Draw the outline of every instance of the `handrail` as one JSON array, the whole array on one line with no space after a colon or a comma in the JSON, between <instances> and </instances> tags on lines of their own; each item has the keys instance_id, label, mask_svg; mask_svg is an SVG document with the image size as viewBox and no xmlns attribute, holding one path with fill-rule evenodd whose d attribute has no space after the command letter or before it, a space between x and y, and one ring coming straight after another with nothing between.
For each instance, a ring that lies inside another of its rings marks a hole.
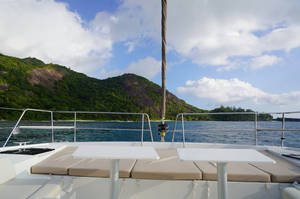
<instances>
[{"instance_id":1,"label":"handrail","mask_svg":"<svg viewBox=\"0 0 300 199\"><path fill-rule=\"evenodd\" d=\"M74 129L74 142L76 142L77 134L76 136L77 130L110 130L141 131L141 145L143 145L144 139L144 131L149 131L151 139L151 142L153 142L153 137L150 118L147 113L141 113L119 112L108 112L86 111L56 111L37 109L33 109L29 108L25 109L18 109L12 108L0 107L0 109L8 110L12 110L23 111L16 123L8 137L3 145L5 147L13 134L17 131L18 128L39 128L36 126L19 126L20 123L24 116L28 111L43 112L50 113L51 126L41 126L41 129L51 129L51 137L53 143L54 141L54 129ZM184 121L184 116L209 115L254 115L254 136L255 144L258 145L258 133L263 131L268 132L281 132L281 145L283 148L285 137L285 132L300 132L300 129L285 129L285 119L287 114L295 114L300 113L300 111L294 111L292 112L226 112L204 113L178 113L176 116L173 133L172 134L172 142L174 142L176 132L182 132L183 146L185 147L186 140L185 139L185 132L190 132L190 130L185 130ZM81 128L77 126L77 114L105 114L128 115L140 115L142 123L141 125L141 129L125 129L91 128ZM282 115L282 125L280 129L268 129L258 128L258 116L261 114L278 114ZM70 113L74 114L74 122L73 126L54 126L54 113ZM177 123L180 117L182 125L181 123L182 129L177 131ZM145 118L148 122L149 129L144 129ZM247 130L252 130L251 128ZM234 129L235 131L238 129Z\"/></svg>"},{"instance_id":2,"label":"handrail","mask_svg":"<svg viewBox=\"0 0 300 199\"><path fill-rule=\"evenodd\" d=\"M172 134L172 142L174 142L175 136L175 132L179 132L179 130L177 130L177 123L179 119L180 115L181 116L182 130L183 147L185 147L185 131L188 131L184 129L184 116L188 116L188 115L192 116L209 115L254 115L254 135L255 145L259 144L258 143L258 132L264 131L275 132L282 132L281 137L281 147L285 146L284 145L285 136L285 132L300 132L300 129L286 129L285 126L285 115L288 114L295 114L300 113L300 111L295 111L291 112L242 112L221 112L201 113L178 113L176 116L173 133ZM281 129L266 129L258 128L258 116L262 114L281 114L282 116L282 125Z\"/></svg>"},{"instance_id":3,"label":"handrail","mask_svg":"<svg viewBox=\"0 0 300 199\"><path fill-rule=\"evenodd\" d=\"M2 147L5 147L7 144L9 140L13 134L16 130L23 117L27 111L45 112L51 113L51 117L52 131L52 138L54 137L53 134L53 116L52 118L53 112L51 111L38 109L34 109L26 108L28 109L24 109L22 113L14 127L6 140Z\"/></svg>"},{"instance_id":4,"label":"handrail","mask_svg":"<svg viewBox=\"0 0 300 199\"><path fill-rule=\"evenodd\" d=\"M146 113L141 113L119 112L106 112L84 111L55 111L36 109L26 108L28 109L17 109L18 110L23 110L22 114L21 115L17 121L11 132L3 145L4 148L6 146L11 137L18 128L28 128L26 129L34 128L38 128L38 126L19 126L20 123L22 119L26 112L30 111L41 112L45 112L50 113L50 118L51 124L50 128L47 127L49 126L41 126L41 129L47 129L51 129L51 139L53 143L54 141L54 129L74 129L74 136L73 141L76 142L77 135L76 134L77 130L91 129L96 130L103 130L103 128L78 128L77 125L77 115L78 113L83 114L104 114L125 115L141 115L142 119L142 125L141 129L129 129L134 131L137 130L141 130L141 145L143 145L144 139L144 131L149 131L151 140L152 143L154 141L153 138L150 119L149 115ZM74 114L74 125L72 126L54 126L54 113L70 113ZM148 128L150 129L144 129L145 118L145 116L148 122ZM15 110L15 109L11 108L6 108L0 107L0 109ZM118 130L130 130L128 129L115 129ZM109 129L112 130L114 129Z\"/></svg>"},{"instance_id":5,"label":"handrail","mask_svg":"<svg viewBox=\"0 0 300 199\"><path fill-rule=\"evenodd\" d=\"M105 112L89 111L54 111L52 112L59 113L70 113L85 114L108 114L123 115L137 115L148 114L146 113L140 113L124 112Z\"/></svg>"},{"instance_id":6,"label":"handrail","mask_svg":"<svg viewBox=\"0 0 300 199\"><path fill-rule=\"evenodd\" d=\"M142 113L124 112L106 112L88 111L52 111L55 113L73 113L74 115L74 142L76 142L76 129L80 129L81 128L77 128L77 124L76 115L79 114L103 114L120 115L141 115L142 119L141 137L141 143L143 146L144 139L143 141L144 133L144 121L145 117L147 118L149 129L150 134L151 142L154 142L153 137L151 125L150 118L148 114L146 113ZM94 127L93 129L95 129Z\"/></svg>"},{"instance_id":7,"label":"handrail","mask_svg":"<svg viewBox=\"0 0 300 199\"><path fill-rule=\"evenodd\" d=\"M126 131L141 131L141 129L124 128L106 128L102 128L90 127L92 128L86 127L76 127L76 130L107 130ZM47 129L51 129L52 127L50 126L19 126L16 128L23 129L43 129L43 130ZM54 126L53 125L53 129L57 130L58 129L75 129L74 126ZM142 131L150 131L150 129L145 129ZM8 128L6 129L12 129L10 128L12 127Z\"/></svg>"},{"instance_id":8,"label":"handrail","mask_svg":"<svg viewBox=\"0 0 300 199\"><path fill-rule=\"evenodd\" d=\"M208 113L179 113L176 115L251 115L257 113L255 112L212 112Z\"/></svg>"},{"instance_id":9,"label":"handrail","mask_svg":"<svg viewBox=\"0 0 300 199\"><path fill-rule=\"evenodd\" d=\"M177 122L179 117L181 116L182 130L183 147L185 147L185 138L184 121L184 116L191 115L189 116L204 115L240 115L238 114L245 115L257 115L257 113L255 112L217 112L213 113L178 113L176 116L174 127L174 129L172 135L172 142L174 142L176 129L177 127Z\"/></svg>"},{"instance_id":10,"label":"handrail","mask_svg":"<svg viewBox=\"0 0 300 199\"><path fill-rule=\"evenodd\" d=\"M277 132L278 131L279 132L283 132L281 131L286 132L300 132L300 129L257 129L257 131L266 131L264 132L268 131L273 132Z\"/></svg>"}]
</instances>

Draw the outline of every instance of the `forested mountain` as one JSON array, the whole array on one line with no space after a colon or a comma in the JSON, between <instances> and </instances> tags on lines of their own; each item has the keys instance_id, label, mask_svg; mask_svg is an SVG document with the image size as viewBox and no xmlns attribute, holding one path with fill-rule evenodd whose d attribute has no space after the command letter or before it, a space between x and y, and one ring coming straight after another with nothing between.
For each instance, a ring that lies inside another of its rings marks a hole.
<instances>
[{"instance_id":1,"label":"forested mountain","mask_svg":"<svg viewBox=\"0 0 300 199\"><path fill-rule=\"evenodd\" d=\"M35 58L29 58L21 59L0 54L0 107L22 108L32 108L52 110L100 111L103 112L141 112L148 113L152 119L159 119L160 115L161 91L161 87L145 78L132 74L125 74L121 76L109 78L104 80L88 77L87 75L73 71L66 67L55 64L46 64ZM188 104L171 93L167 91L167 104L166 119L175 119L177 113L185 112L190 113L197 112L253 112L249 109L245 110L240 108L230 107L222 107L209 111L205 111ZM226 121L253 120L253 115L205 115L200 117L188 116L185 119L194 120L221 120ZM0 119L17 119L20 114L19 112L0 110ZM104 116L88 115L92 119L135 119L131 117L120 117ZM49 114L29 114L28 119L49 119ZM259 115L259 120L272 120L272 115ZM55 119L71 118L71 115L61 115Z\"/></svg>"},{"instance_id":2,"label":"forested mountain","mask_svg":"<svg viewBox=\"0 0 300 199\"><path fill-rule=\"evenodd\" d=\"M33 108L55 110L69 110L92 111L119 112L144 112L149 114L152 119L158 119L160 114L161 92L161 87L143 77L132 74L125 74L121 76L101 80L89 77L87 75L70 70L66 67L54 64L46 64L35 58L29 58L21 59L0 54L0 107L28 108L27 107ZM167 91L167 107L166 118L172 119L180 112L200 112L201 110L188 104L171 93ZM6 111L2 111L0 117L4 119L12 113Z\"/></svg>"}]
</instances>

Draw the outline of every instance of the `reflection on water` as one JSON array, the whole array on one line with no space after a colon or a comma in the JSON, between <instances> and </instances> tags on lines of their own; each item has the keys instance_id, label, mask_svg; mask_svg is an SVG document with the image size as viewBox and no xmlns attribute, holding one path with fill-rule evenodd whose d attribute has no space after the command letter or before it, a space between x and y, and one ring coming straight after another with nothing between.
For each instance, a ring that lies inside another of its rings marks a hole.
<instances>
[{"instance_id":1,"label":"reflection on water","mask_svg":"<svg viewBox=\"0 0 300 199\"><path fill-rule=\"evenodd\" d=\"M225 143L238 144L255 144L255 139L254 122L239 122L205 121L187 121L183 124L186 131L185 137L187 142ZM77 128L104 128L104 130L76 129L77 136L76 137L77 141L141 141L141 122L77 122ZM30 141L30 143L40 143L51 142L51 130L49 129L44 130L34 129L21 129L19 134L13 135L7 145L14 145L14 142L26 141ZM258 132L258 145L269 145L280 146L281 142L281 132ZM74 130L72 129L61 130L57 128L54 132L54 139L58 142L67 141L72 142L74 138ZM296 147L300 148L300 132L286 132L285 135L286 138L284 144L289 147ZM14 122L2 122L0 124L0 145L2 146L10 132ZM281 129L281 122L258 122L258 128L269 129ZM21 126L42 126L40 125L49 126L51 122L22 122ZM156 142L160 140L157 129L158 123L153 121L151 125L153 133L153 137ZM182 131L181 123L177 123L177 131L175 137L175 142L182 142ZM300 122L286 122L286 129L300 129ZM172 140L172 132L174 128L174 122L168 122L170 131L167 135L165 139L167 142ZM73 126L73 122L55 122L55 126ZM146 130L144 132L144 141L150 141L150 132ZM148 129L148 124L145 123L145 130ZM127 129L125 130L117 130L119 129Z\"/></svg>"}]
</instances>

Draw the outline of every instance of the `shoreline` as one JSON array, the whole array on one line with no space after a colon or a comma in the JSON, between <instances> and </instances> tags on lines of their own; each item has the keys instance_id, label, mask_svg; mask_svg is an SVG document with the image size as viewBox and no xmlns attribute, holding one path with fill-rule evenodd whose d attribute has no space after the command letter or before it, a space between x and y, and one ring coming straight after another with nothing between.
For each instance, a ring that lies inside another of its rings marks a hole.
<instances>
[{"instance_id":1,"label":"shoreline","mask_svg":"<svg viewBox=\"0 0 300 199\"><path fill-rule=\"evenodd\" d=\"M76 122L117 122L122 123L120 122L126 123L137 122L141 122L141 120L130 120L126 121L122 120L76 120ZM186 119L185 122L255 122L253 121L246 121L242 120L238 121L238 120L227 121L217 120L190 120ZM24 120L21 122L52 122L49 120ZM281 122L281 120L277 120L276 119L272 120L260 120L257 122ZM74 120L52 120L55 122L70 122L74 123ZM0 120L0 122L14 122L14 123L18 120ZM296 120L288 120L284 122L300 122L300 121ZM152 122L157 123L162 121L160 120L150 120L150 122ZM177 120L165 120L165 122L174 122ZM148 123L148 121L144 119L145 123ZM179 120L178 121L179 123Z\"/></svg>"},{"instance_id":2,"label":"shoreline","mask_svg":"<svg viewBox=\"0 0 300 199\"><path fill-rule=\"evenodd\" d=\"M131 120L126 121L122 120L76 120L76 122L141 122L141 120L135 120L137 121ZM24 120L21 122L50 122L50 120ZM74 122L74 120L52 120L55 122ZM0 122L15 122L15 120L0 120ZM150 122L162 122L159 120L150 120ZM171 122L176 120L165 120L165 122ZM144 121L147 122L147 120Z\"/></svg>"}]
</instances>

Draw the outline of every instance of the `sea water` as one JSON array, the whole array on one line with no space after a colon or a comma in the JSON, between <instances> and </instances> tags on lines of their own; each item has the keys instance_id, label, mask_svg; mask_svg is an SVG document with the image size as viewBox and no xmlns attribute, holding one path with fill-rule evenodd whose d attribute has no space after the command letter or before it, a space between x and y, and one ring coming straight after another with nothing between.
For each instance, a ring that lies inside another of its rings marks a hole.
<instances>
[{"instance_id":1,"label":"sea water","mask_svg":"<svg viewBox=\"0 0 300 199\"><path fill-rule=\"evenodd\" d=\"M184 121L185 137L185 142L213 143L234 144L251 145L255 145L255 125L253 121L245 122L213 121ZM80 142L97 141L141 141L142 129L142 122L82 122L78 121L76 125L78 129L76 129L76 141ZM20 129L18 134L13 135L7 145L16 145L16 142L20 142L27 141L32 144L37 143L44 143L52 141L52 133L51 129ZM284 146L300 148L300 122L285 122L285 129L299 129L299 132L284 132ZM257 131L258 145L281 146L281 140L282 132L278 131ZM53 136L55 142L74 142L74 129L55 129ZM0 124L0 146L2 146L10 133L15 123L2 121ZM272 122L258 121L258 128L263 129L282 129L281 122L273 121ZM178 122L176 128L174 139L175 142L182 142L183 138L181 122ZM157 128L159 122L151 122L151 128L154 141L160 141ZM25 122L20 123L21 126L50 126L50 122ZM169 126L169 130L164 141L170 142L172 139L175 122L167 122ZM151 138L148 124L145 122L143 131L144 141L151 141ZM54 126L73 126L75 122L59 122L55 121Z\"/></svg>"}]
</instances>

